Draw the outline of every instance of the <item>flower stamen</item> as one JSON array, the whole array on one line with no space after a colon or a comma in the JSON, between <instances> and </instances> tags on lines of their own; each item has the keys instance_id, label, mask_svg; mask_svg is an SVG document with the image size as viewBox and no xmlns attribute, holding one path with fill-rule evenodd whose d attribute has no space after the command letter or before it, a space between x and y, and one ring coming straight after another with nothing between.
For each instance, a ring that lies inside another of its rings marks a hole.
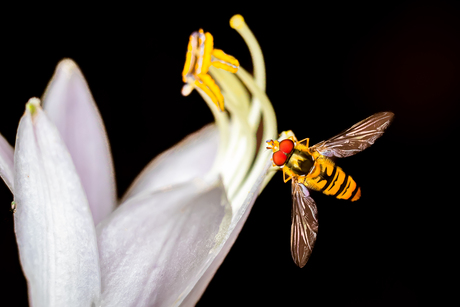
<instances>
[{"instance_id":1,"label":"flower stamen","mask_svg":"<svg viewBox=\"0 0 460 307\"><path fill-rule=\"evenodd\" d=\"M214 59L211 63L212 66L225 70L232 73L236 73L238 69L239 65L239 61L235 58L232 56L227 54L221 50L219 49L214 49L212 54Z\"/></svg>"},{"instance_id":2,"label":"flower stamen","mask_svg":"<svg viewBox=\"0 0 460 307\"><path fill-rule=\"evenodd\" d=\"M263 120L263 139L272 139L277 135L276 118L273 108L265 92L265 66L261 49L257 41L241 15L234 15L229 23L243 38L248 47L253 61L254 75L247 73L235 58L218 49L213 49L213 38L209 33L205 33L201 30L193 33L190 37L183 74L184 86L182 90L183 96L187 95L195 88L212 110L220 136L218 152L213 168L208 174L219 173L222 177L223 182L234 213L239 212L254 184L262 180L262 189L268 182L275 172L269 166L270 155L265 150L265 143L257 143L256 133L261 119ZM224 98L227 112L219 112L217 108L212 107L213 103L222 111ZM232 223L236 222L240 217L239 213L232 217ZM260 177L266 168L269 172L261 180Z\"/></svg>"},{"instance_id":3,"label":"flower stamen","mask_svg":"<svg viewBox=\"0 0 460 307\"><path fill-rule=\"evenodd\" d=\"M224 105L224 98L219 87L215 82L208 72L211 65L215 67L232 73L236 73L240 64L237 59L219 49L214 49L213 37L209 32L205 32L201 29L192 33L189 40L184 67L182 74L183 80L186 83L182 90L182 95L188 96L194 88L198 88L202 90L222 112L225 110Z\"/></svg>"}]
</instances>

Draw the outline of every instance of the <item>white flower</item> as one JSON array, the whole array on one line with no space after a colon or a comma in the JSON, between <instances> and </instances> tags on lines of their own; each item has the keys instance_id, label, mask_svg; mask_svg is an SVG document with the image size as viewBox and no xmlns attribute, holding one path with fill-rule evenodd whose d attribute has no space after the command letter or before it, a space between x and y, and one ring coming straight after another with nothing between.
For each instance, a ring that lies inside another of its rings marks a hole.
<instances>
[{"instance_id":1,"label":"white flower","mask_svg":"<svg viewBox=\"0 0 460 307\"><path fill-rule=\"evenodd\" d=\"M240 68L236 76L211 66L208 71L221 87L227 113L220 111L202 90L197 89L209 105L216 119L216 125L207 126L153 160L138 177L117 206L112 160L105 129L86 82L76 64L70 60L64 60L59 64L43 98L43 111L37 98L30 99L18 128L15 150L0 135L0 175L13 193L16 206L15 227L21 264L28 283L29 300L33 306L149 306L194 305L202 294L237 237L257 195L272 176L266 173L271 164L269 151L264 150L264 140L276 137L276 119L271 105L265 94L265 73L262 55L259 47L241 16L233 16L232 23L248 44L254 62L255 78ZM256 133L261 116L264 122L264 130L261 144L256 144Z\"/></svg>"}]
</instances>

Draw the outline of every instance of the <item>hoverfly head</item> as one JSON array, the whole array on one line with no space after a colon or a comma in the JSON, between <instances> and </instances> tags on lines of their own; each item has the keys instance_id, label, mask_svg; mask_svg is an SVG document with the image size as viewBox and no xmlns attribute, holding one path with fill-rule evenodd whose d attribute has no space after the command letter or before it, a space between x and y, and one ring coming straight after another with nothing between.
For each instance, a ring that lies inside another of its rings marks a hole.
<instances>
[{"instance_id":1,"label":"hoverfly head","mask_svg":"<svg viewBox=\"0 0 460 307\"><path fill-rule=\"evenodd\" d=\"M274 163L274 165L281 167L286 163L295 146L294 142L293 141L289 139L285 139L280 142L271 140L267 141L268 146L267 149L271 149L273 150L273 154L272 159Z\"/></svg>"}]
</instances>

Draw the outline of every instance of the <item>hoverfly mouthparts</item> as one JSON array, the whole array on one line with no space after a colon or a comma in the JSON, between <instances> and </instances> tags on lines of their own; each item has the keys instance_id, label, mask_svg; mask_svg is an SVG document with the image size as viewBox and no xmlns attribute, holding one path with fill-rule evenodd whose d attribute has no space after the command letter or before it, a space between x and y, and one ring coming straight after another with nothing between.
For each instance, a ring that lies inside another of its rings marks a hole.
<instances>
[{"instance_id":1,"label":"hoverfly mouthparts","mask_svg":"<svg viewBox=\"0 0 460 307\"><path fill-rule=\"evenodd\" d=\"M266 142L269 146L268 145L267 149L272 149L274 153L272 158L275 165L279 166L283 166L286 162L289 156L293 150L295 145L293 141L289 139L286 139L280 142L271 140Z\"/></svg>"}]
</instances>

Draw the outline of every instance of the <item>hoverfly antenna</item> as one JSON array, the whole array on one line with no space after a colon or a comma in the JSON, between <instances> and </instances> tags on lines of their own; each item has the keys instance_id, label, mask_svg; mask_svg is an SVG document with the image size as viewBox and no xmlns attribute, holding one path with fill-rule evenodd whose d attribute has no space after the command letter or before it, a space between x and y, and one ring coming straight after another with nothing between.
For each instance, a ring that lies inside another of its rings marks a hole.
<instances>
[{"instance_id":1,"label":"hoverfly antenna","mask_svg":"<svg viewBox=\"0 0 460 307\"><path fill-rule=\"evenodd\" d=\"M273 145L273 140L268 140L266 141L267 145L266 149L272 149Z\"/></svg>"},{"instance_id":2,"label":"hoverfly antenna","mask_svg":"<svg viewBox=\"0 0 460 307\"><path fill-rule=\"evenodd\" d=\"M276 140L267 140L266 142L268 146L267 145L267 149L272 149L273 152L275 152L279 150L279 142Z\"/></svg>"}]
</instances>

